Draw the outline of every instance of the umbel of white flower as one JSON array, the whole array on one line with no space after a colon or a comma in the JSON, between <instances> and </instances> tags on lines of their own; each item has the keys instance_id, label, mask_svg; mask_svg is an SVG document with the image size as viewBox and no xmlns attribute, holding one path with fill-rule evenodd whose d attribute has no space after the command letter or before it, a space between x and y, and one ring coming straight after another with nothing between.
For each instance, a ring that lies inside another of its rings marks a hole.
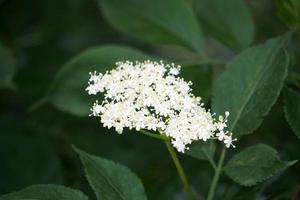
<instances>
[{"instance_id":1,"label":"umbel of white flower","mask_svg":"<svg viewBox=\"0 0 300 200\"><path fill-rule=\"evenodd\" d=\"M105 74L94 72L90 74L89 85L86 89L90 95L96 95L103 92L104 97L101 102L96 101L91 109L91 116L95 116L100 117L104 127L110 128L114 127L117 132L121 134L124 128L135 129L138 131L142 129L153 131L157 131L171 138L172 145L180 152L184 152L193 141L200 140L206 141L210 139L217 139L224 142L226 147L235 146L231 143L237 139L232 139L232 134L225 130L227 119L229 112L225 112L225 119L222 115L215 119L213 114L204 108L200 97L195 97L191 92L191 82L187 82L178 76L180 72L180 66L165 64L162 62L153 62L149 61L139 62L126 62L116 62L116 68L106 72Z\"/></svg>"}]
</instances>

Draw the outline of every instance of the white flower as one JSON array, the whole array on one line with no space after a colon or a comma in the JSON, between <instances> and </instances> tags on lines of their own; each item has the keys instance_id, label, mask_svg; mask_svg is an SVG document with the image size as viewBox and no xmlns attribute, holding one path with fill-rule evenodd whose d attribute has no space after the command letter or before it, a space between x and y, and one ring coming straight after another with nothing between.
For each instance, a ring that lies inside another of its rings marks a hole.
<instances>
[{"instance_id":1,"label":"white flower","mask_svg":"<svg viewBox=\"0 0 300 200\"><path fill-rule=\"evenodd\" d=\"M225 135L224 138L224 143L228 149L231 145L233 148L235 148L235 145L233 145L233 142L237 140L238 139L232 139L232 134L228 134L230 135Z\"/></svg>"},{"instance_id":2,"label":"white flower","mask_svg":"<svg viewBox=\"0 0 300 200\"><path fill-rule=\"evenodd\" d=\"M219 141L225 140L224 139L226 135L224 131L219 131L221 132L216 133L216 137L218 138Z\"/></svg>"},{"instance_id":3,"label":"white flower","mask_svg":"<svg viewBox=\"0 0 300 200\"><path fill-rule=\"evenodd\" d=\"M104 93L104 98L100 105L97 100L91 109L91 116L99 116L104 127L114 127L117 132L121 134L124 128L135 129L137 130L144 129L161 132L171 138L173 146L180 152L184 152L193 141L199 140L208 141L206 140L217 138L225 143L227 147L233 146L233 140L230 133L224 131L229 113L225 111L225 118L220 115L218 120L214 119L212 114L204 108L200 97L195 97L191 92L191 82L187 82L177 76L180 72L180 67L173 64L169 65L162 62L153 62L147 61L134 63L127 61L116 63L116 68L103 74L94 72L90 74L89 85L86 89L90 95L95 95L99 93Z\"/></svg>"}]
</instances>

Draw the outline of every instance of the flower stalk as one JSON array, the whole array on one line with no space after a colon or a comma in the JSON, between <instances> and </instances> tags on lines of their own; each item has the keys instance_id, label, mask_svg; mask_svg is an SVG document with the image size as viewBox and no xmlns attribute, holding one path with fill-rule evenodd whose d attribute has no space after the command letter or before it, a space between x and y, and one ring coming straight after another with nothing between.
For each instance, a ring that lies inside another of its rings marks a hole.
<instances>
[{"instance_id":1,"label":"flower stalk","mask_svg":"<svg viewBox=\"0 0 300 200\"><path fill-rule=\"evenodd\" d=\"M217 169L217 167L213 159L209 156L207 156L207 158L209 162L214 170L215 172Z\"/></svg>"},{"instance_id":2,"label":"flower stalk","mask_svg":"<svg viewBox=\"0 0 300 200\"><path fill-rule=\"evenodd\" d=\"M211 184L207 198L207 200L213 200L217 184L222 170L224 160L226 153L226 147L224 146L221 153L218 164L217 168L215 169L215 173Z\"/></svg>"},{"instance_id":3,"label":"flower stalk","mask_svg":"<svg viewBox=\"0 0 300 200\"><path fill-rule=\"evenodd\" d=\"M166 138L161 135L156 134L146 130L140 130L140 132L147 136L157 139L162 140L168 140Z\"/></svg>"},{"instance_id":4,"label":"flower stalk","mask_svg":"<svg viewBox=\"0 0 300 200\"><path fill-rule=\"evenodd\" d=\"M181 180L184 187L185 192L190 199L191 200L195 200L197 199L188 180L183 168L177 155L176 151L172 146L170 138L168 138L165 134L160 131L160 135L156 134L146 130L141 130L139 131L147 136L164 141L167 148L176 167L176 168Z\"/></svg>"},{"instance_id":5,"label":"flower stalk","mask_svg":"<svg viewBox=\"0 0 300 200\"><path fill-rule=\"evenodd\" d=\"M187 177L181 164L175 150L174 149L171 144L170 140L165 140L165 143L168 150L176 167L178 173L183 184L184 188L184 189L186 193L190 199L191 200L195 200L197 199L195 193L193 191L191 186L188 181Z\"/></svg>"}]
</instances>

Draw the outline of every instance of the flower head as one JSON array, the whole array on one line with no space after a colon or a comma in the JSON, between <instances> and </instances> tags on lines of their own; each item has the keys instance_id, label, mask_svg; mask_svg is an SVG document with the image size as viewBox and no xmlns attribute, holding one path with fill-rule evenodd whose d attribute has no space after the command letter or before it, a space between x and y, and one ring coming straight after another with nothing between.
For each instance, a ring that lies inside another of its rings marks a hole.
<instances>
[{"instance_id":1,"label":"flower head","mask_svg":"<svg viewBox=\"0 0 300 200\"><path fill-rule=\"evenodd\" d=\"M225 131L227 119L229 112L225 112L225 118L220 115L218 120L214 119L212 114L204 108L200 97L194 96L191 92L191 82L187 82L178 76L180 72L180 66L165 64L162 62L153 62L149 61L141 62L116 62L116 68L103 74L95 72L90 73L89 85L86 89L90 95L95 95L99 93L104 93L104 98L100 105L97 100L91 109L91 116L99 116L104 127L114 127L117 132L121 134L124 128L135 129L138 131L144 129L161 132L171 138L173 146L181 153L188 149L187 145L197 140L208 141L206 140L217 138L225 143L227 147L233 146L232 143L234 140L229 132Z\"/></svg>"}]
</instances>

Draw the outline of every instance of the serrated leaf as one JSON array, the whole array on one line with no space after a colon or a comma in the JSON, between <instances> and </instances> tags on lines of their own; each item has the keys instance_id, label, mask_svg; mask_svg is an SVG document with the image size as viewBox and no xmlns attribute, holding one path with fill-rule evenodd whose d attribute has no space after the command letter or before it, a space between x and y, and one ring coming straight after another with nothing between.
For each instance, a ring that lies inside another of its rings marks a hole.
<instances>
[{"instance_id":1,"label":"serrated leaf","mask_svg":"<svg viewBox=\"0 0 300 200\"><path fill-rule=\"evenodd\" d=\"M254 131L261 123L270 110L273 105L276 101L279 95L286 77L288 68L289 58L284 49L290 36L289 34L268 40L265 44L256 45L244 51L235 57L231 62L227 64L225 72L219 77L215 84L213 96L212 108L214 112L222 114L226 111L230 112L228 123L229 129L237 136L248 134Z\"/></svg>"},{"instance_id":2,"label":"serrated leaf","mask_svg":"<svg viewBox=\"0 0 300 200\"><path fill-rule=\"evenodd\" d=\"M119 30L150 42L153 42L165 44L177 44L186 46L199 52L203 52L203 42L201 30L193 13L186 3L182 0L151 0L153 1L145 0L128 0L124 1L116 0L98 0L102 12L109 23Z\"/></svg>"},{"instance_id":3,"label":"serrated leaf","mask_svg":"<svg viewBox=\"0 0 300 200\"><path fill-rule=\"evenodd\" d=\"M195 158L202 160L213 159L214 154L216 149L214 141L209 141L205 142L201 141L197 141L193 143L188 147L191 148L184 153Z\"/></svg>"},{"instance_id":4,"label":"serrated leaf","mask_svg":"<svg viewBox=\"0 0 300 200\"><path fill-rule=\"evenodd\" d=\"M277 173L296 163L296 161L281 161L278 156L276 150L269 146L264 144L257 144L259 145L252 146L245 149L239 153L234 156L226 165L224 169L226 174L233 180L241 185L246 186L251 186L263 181L271 177Z\"/></svg>"},{"instance_id":5,"label":"serrated leaf","mask_svg":"<svg viewBox=\"0 0 300 200\"><path fill-rule=\"evenodd\" d=\"M14 83L13 83L12 79L15 73L16 69L16 65L15 60L11 51L6 47L0 43L0 87L14 87Z\"/></svg>"},{"instance_id":6,"label":"serrated leaf","mask_svg":"<svg viewBox=\"0 0 300 200\"><path fill-rule=\"evenodd\" d=\"M284 109L285 117L287 121L298 138L300 138L300 94L293 90L288 88L285 88L284 91Z\"/></svg>"},{"instance_id":7,"label":"serrated leaf","mask_svg":"<svg viewBox=\"0 0 300 200\"><path fill-rule=\"evenodd\" d=\"M246 3L242 0L194 0L194 7L199 21L203 26L205 31L209 34L217 39L229 47L233 49L238 51L243 49L251 44L254 38L254 23L251 15Z\"/></svg>"},{"instance_id":8,"label":"serrated leaf","mask_svg":"<svg viewBox=\"0 0 300 200\"><path fill-rule=\"evenodd\" d=\"M95 193L98 200L104 200L102 199L113 200L147 200L145 193L142 183L137 176L126 167L109 160L88 154L76 148L75 149L77 153L78 153L85 168L86 176L89 182Z\"/></svg>"},{"instance_id":9,"label":"serrated leaf","mask_svg":"<svg viewBox=\"0 0 300 200\"><path fill-rule=\"evenodd\" d=\"M78 55L73 58L62 67L55 78L49 91L44 100L51 102L54 106L63 111L79 116L88 116L91 107L95 98L91 96L89 96L85 90L88 84L89 74L90 71L104 72L110 69L115 66L115 62L125 60L144 60L149 59L152 57L145 54L140 51L130 48L121 46L114 46L102 46L96 47L89 49Z\"/></svg>"},{"instance_id":10,"label":"serrated leaf","mask_svg":"<svg viewBox=\"0 0 300 200\"><path fill-rule=\"evenodd\" d=\"M5 195L0 197L0 200L19 200L23 199L30 200L86 200L90 199L86 196L80 191L72 189L67 187L56 185L50 185L47 184L43 185L34 185L26 188L22 190Z\"/></svg>"}]
</instances>

